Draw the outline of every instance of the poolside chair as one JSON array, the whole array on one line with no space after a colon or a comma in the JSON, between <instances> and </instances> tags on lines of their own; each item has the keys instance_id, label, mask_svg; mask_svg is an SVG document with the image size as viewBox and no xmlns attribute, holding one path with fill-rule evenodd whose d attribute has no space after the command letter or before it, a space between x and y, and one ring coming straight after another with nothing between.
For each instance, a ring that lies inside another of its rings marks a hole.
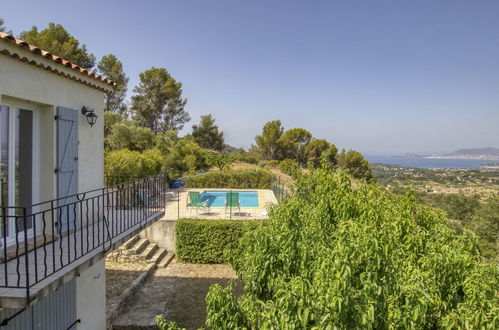
<instances>
[{"instance_id":1,"label":"poolside chair","mask_svg":"<svg viewBox=\"0 0 499 330\"><path fill-rule=\"evenodd\" d=\"M237 192L229 192L226 194L225 205L225 213L226 217L228 212L230 216L233 210L237 209L239 213L241 212L240 207L239 193Z\"/></svg>"},{"instance_id":2,"label":"poolside chair","mask_svg":"<svg viewBox=\"0 0 499 330\"><path fill-rule=\"evenodd\" d=\"M190 202L188 202L187 206L190 210L190 214L192 215L192 210L195 209L197 214L200 210L203 213L208 213L211 211L208 200L204 201L202 199L198 191L189 191L189 198Z\"/></svg>"}]
</instances>

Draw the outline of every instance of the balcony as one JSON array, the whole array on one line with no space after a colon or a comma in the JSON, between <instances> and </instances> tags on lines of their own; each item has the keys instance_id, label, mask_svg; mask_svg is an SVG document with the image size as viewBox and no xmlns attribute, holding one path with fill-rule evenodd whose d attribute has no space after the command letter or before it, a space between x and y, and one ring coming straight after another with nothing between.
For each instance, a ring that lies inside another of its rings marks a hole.
<instances>
[{"instance_id":1,"label":"balcony","mask_svg":"<svg viewBox=\"0 0 499 330\"><path fill-rule=\"evenodd\" d=\"M166 180L165 176L155 176L106 187L24 207L0 207L1 224L0 255L0 308L19 308L24 307L47 294L75 276L81 271L103 257L139 231L164 215Z\"/></svg>"}]
</instances>

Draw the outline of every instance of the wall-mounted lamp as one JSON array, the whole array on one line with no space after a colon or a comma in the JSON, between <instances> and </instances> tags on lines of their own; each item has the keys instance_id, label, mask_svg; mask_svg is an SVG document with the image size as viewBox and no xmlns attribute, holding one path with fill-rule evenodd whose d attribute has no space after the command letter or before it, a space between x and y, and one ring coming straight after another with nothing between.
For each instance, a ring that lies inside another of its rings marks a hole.
<instances>
[{"instance_id":1,"label":"wall-mounted lamp","mask_svg":"<svg viewBox=\"0 0 499 330\"><path fill-rule=\"evenodd\" d=\"M98 116L95 114L94 109L84 106L83 107L81 111L82 113L86 118L88 123L91 127L96 123Z\"/></svg>"}]
</instances>

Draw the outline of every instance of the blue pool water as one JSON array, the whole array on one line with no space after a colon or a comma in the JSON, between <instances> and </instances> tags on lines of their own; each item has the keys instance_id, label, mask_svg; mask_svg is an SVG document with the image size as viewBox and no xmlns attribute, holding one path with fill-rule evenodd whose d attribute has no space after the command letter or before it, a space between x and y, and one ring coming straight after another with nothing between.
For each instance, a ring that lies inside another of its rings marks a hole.
<instances>
[{"instance_id":1,"label":"blue pool water","mask_svg":"<svg viewBox=\"0 0 499 330\"><path fill-rule=\"evenodd\" d=\"M228 191L205 191L200 194L203 201L208 200L209 202L209 206L214 207L225 207L225 202ZM258 197L258 193L255 191L232 191L238 193L241 207L259 207Z\"/></svg>"}]
</instances>

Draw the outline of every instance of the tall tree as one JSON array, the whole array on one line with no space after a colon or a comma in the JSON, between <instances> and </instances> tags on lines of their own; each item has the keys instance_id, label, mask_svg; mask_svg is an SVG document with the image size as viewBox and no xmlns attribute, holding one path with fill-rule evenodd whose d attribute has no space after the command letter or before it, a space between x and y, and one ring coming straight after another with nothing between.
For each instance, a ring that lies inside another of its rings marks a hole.
<instances>
[{"instance_id":1,"label":"tall tree","mask_svg":"<svg viewBox=\"0 0 499 330\"><path fill-rule=\"evenodd\" d=\"M306 160L304 158L304 149L307 144L312 140L312 134L308 131L304 129L300 128L286 130L280 139L282 145L283 153L283 158L293 159L302 164L306 164Z\"/></svg>"},{"instance_id":2,"label":"tall tree","mask_svg":"<svg viewBox=\"0 0 499 330\"><path fill-rule=\"evenodd\" d=\"M283 134L284 130L281 124L281 120L275 120L266 123L263 127L261 135L256 136L255 140L259 151L263 159L268 160L273 160L278 159L279 154L280 150L280 139Z\"/></svg>"},{"instance_id":3,"label":"tall tree","mask_svg":"<svg viewBox=\"0 0 499 330\"><path fill-rule=\"evenodd\" d=\"M72 62L85 69L90 69L94 67L95 63L95 56L88 52L85 45L80 46L79 41L68 32L61 24L49 23L49 25L46 29L39 31L37 27L33 26L30 30L21 32L19 37L27 42Z\"/></svg>"},{"instance_id":4,"label":"tall tree","mask_svg":"<svg viewBox=\"0 0 499 330\"><path fill-rule=\"evenodd\" d=\"M104 55L97 66L102 75L110 79L118 85L113 92L106 92L105 97L105 111L124 113L126 109L124 102L127 90L127 86L129 79L123 70L122 62L118 60L116 56L112 54Z\"/></svg>"},{"instance_id":5,"label":"tall tree","mask_svg":"<svg viewBox=\"0 0 499 330\"><path fill-rule=\"evenodd\" d=\"M307 144L304 148L304 159L307 165L314 168L318 168L321 162L321 158L324 157L328 165L332 166L336 165L337 161L337 150L336 146L323 139L314 139Z\"/></svg>"},{"instance_id":6,"label":"tall tree","mask_svg":"<svg viewBox=\"0 0 499 330\"><path fill-rule=\"evenodd\" d=\"M145 71L140 74L140 84L133 89L136 94L132 98L132 102L131 106L134 118L138 121L140 125L151 128L155 132L164 132L168 130L179 130L183 128L184 124L190 120L188 112L184 109L186 104L187 100L182 98L182 83L178 82L170 75L165 68L152 68Z\"/></svg>"},{"instance_id":7,"label":"tall tree","mask_svg":"<svg viewBox=\"0 0 499 330\"><path fill-rule=\"evenodd\" d=\"M369 180L373 178L369 165L368 161L364 158L360 152L354 150L350 150L347 152L343 149L338 158L338 164L340 168L345 169L354 177L360 179L365 179Z\"/></svg>"},{"instance_id":8,"label":"tall tree","mask_svg":"<svg viewBox=\"0 0 499 330\"><path fill-rule=\"evenodd\" d=\"M224 147L224 133L218 130L220 129L215 124L215 120L211 114L201 116L199 125L192 125L192 135L197 143L202 147L206 149L210 149L220 151L222 151Z\"/></svg>"}]
</instances>

